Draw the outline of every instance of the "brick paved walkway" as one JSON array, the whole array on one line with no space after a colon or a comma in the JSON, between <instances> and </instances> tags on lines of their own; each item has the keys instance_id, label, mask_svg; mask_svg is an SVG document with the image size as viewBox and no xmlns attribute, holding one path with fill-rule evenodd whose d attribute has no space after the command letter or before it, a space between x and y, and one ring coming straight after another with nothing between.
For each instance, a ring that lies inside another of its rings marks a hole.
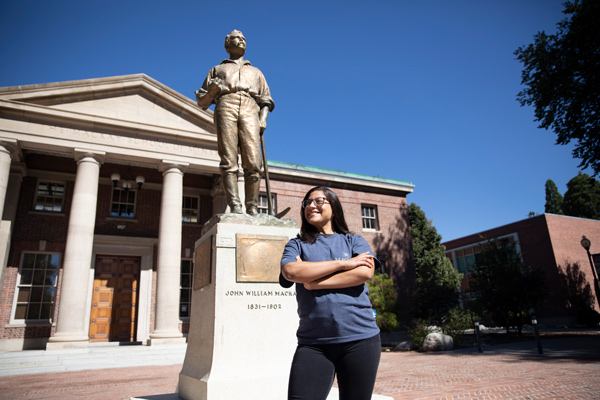
<instances>
[{"instance_id":1,"label":"brick paved walkway","mask_svg":"<svg viewBox=\"0 0 600 400\"><path fill-rule=\"evenodd\" d=\"M383 352L374 393L398 399L511 399L531 400L552 399L600 399L600 336L587 338L567 339L553 339L543 342L545 355L538 355L534 343L529 342L499 347L484 348L484 353L480 354L473 349L440 353L396 352ZM0 400L36 399L86 399L95 400L142 398L151 400L174 399L181 365L128 368L0 377Z\"/></svg>"},{"instance_id":2,"label":"brick paved walkway","mask_svg":"<svg viewBox=\"0 0 600 400\"><path fill-rule=\"evenodd\" d=\"M517 355L444 354L388 353L382 358L375 392L398 399L519 399L525 400L554 399L600 399L600 360L591 360L583 361L537 357L525 357Z\"/></svg>"}]
</instances>

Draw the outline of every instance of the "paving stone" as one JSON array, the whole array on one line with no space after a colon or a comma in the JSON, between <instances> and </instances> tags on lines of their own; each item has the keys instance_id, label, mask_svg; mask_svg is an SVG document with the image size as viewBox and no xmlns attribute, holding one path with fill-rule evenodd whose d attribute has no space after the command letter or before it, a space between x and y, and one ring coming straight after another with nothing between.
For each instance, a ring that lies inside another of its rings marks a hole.
<instances>
[{"instance_id":1,"label":"paving stone","mask_svg":"<svg viewBox=\"0 0 600 400\"><path fill-rule=\"evenodd\" d=\"M471 399L476 400L499 399L532 400L561 399L599 399L600 380L596 379L600 374L600 335L586 338L543 340L544 354L538 355L535 343L489 346L481 354L472 349L433 353L405 352L383 352L374 393L380 398L422 400L426 399L443 400ZM161 400L177 400L176 390L181 364L160 366L147 366L9 376L0 377L0 400L31 399L49 399L125 400L136 399Z\"/></svg>"}]
</instances>

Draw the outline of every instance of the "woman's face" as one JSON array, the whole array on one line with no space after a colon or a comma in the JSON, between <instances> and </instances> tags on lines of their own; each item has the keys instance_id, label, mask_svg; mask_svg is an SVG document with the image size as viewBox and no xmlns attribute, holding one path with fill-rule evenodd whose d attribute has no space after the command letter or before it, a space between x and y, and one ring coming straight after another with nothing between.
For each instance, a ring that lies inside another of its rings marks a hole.
<instances>
[{"instance_id":1,"label":"woman's face","mask_svg":"<svg viewBox=\"0 0 600 400\"><path fill-rule=\"evenodd\" d=\"M304 209L304 215L307 221L321 233L329 234L333 233L332 220L333 215L331 207L323 191L313 191L306 200L312 200ZM320 202L324 200L321 205L317 205L317 202Z\"/></svg>"}]
</instances>

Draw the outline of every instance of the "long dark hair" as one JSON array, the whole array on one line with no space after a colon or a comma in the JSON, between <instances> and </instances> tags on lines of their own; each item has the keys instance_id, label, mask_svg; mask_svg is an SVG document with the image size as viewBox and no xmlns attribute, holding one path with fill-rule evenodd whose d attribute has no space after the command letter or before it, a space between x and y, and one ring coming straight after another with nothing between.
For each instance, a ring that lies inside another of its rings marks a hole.
<instances>
[{"instance_id":1,"label":"long dark hair","mask_svg":"<svg viewBox=\"0 0 600 400\"><path fill-rule=\"evenodd\" d=\"M319 186L320 187L315 187L309 190L304 197L303 201L308 199L313 192L318 191L322 191L327 199L332 209L332 225L334 232L344 234L350 233L345 219L342 205L338 197L330 188ZM302 223L300 231L297 237L303 242L314 243L319 233L315 227L309 223L305 216L304 207L301 207L301 217Z\"/></svg>"}]
</instances>

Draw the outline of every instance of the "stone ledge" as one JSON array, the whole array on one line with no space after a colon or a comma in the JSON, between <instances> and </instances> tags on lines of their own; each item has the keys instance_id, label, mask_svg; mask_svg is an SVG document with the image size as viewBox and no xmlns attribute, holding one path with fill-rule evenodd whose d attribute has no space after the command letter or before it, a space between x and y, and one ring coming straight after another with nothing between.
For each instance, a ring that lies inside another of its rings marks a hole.
<instances>
[{"instance_id":1,"label":"stone ledge","mask_svg":"<svg viewBox=\"0 0 600 400\"><path fill-rule=\"evenodd\" d=\"M281 219L265 214L251 215L245 214L225 213L215 215L208 221L204 225L202 229L202 235L209 231L213 226L219 223L226 223L246 225L263 226L289 228L298 228L296 223L292 218Z\"/></svg>"}]
</instances>

